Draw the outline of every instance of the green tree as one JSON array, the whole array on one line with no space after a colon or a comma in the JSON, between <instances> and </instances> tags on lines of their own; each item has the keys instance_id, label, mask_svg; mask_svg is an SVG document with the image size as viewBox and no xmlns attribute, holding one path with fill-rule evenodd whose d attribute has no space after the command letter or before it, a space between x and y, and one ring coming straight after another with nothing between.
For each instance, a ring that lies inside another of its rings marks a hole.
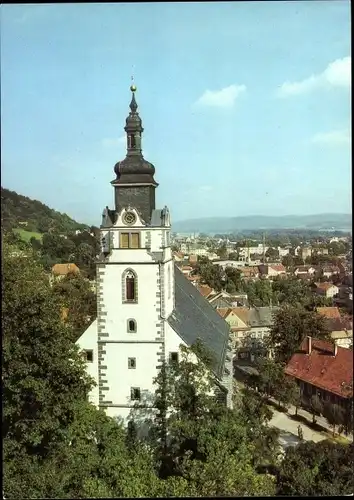
<instances>
[{"instance_id":1,"label":"green tree","mask_svg":"<svg viewBox=\"0 0 354 500\"><path fill-rule=\"evenodd\" d=\"M312 414L313 419L313 423L316 423L316 415L319 415L323 413L323 409L324 409L323 403L319 396L315 394L311 396L310 401L310 406Z\"/></svg>"},{"instance_id":2,"label":"green tree","mask_svg":"<svg viewBox=\"0 0 354 500\"><path fill-rule=\"evenodd\" d=\"M324 318L312 311L308 311L302 307L294 307L286 304L274 313L274 321L266 342L268 348L274 351L276 360L284 363L288 362L292 355L299 347L303 339L310 333L313 338L326 339L329 334L327 324Z\"/></svg>"},{"instance_id":3,"label":"green tree","mask_svg":"<svg viewBox=\"0 0 354 500\"><path fill-rule=\"evenodd\" d=\"M354 488L353 473L353 463L354 451L353 444L347 445L335 444L328 441L323 441L319 443L309 442L304 442L295 447L287 447L284 459L281 464L277 480L277 495L282 496L340 496L352 494Z\"/></svg>"},{"instance_id":4,"label":"green tree","mask_svg":"<svg viewBox=\"0 0 354 500\"><path fill-rule=\"evenodd\" d=\"M265 253L265 256L270 260L279 258L279 250L277 248L269 247Z\"/></svg>"},{"instance_id":5,"label":"green tree","mask_svg":"<svg viewBox=\"0 0 354 500\"><path fill-rule=\"evenodd\" d=\"M195 270L195 274L201 276L202 280L212 288L217 291L221 291L223 287L223 272L222 268L218 265L214 264L206 258L200 257Z\"/></svg>"},{"instance_id":6,"label":"green tree","mask_svg":"<svg viewBox=\"0 0 354 500\"><path fill-rule=\"evenodd\" d=\"M53 293L58 299L62 306L63 310L67 310L67 321L73 330L73 341L77 340L97 315L97 305L96 296L91 287L91 283L80 274L70 273L61 280L54 283L52 289Z\"/></svg>"},{"instance_id":7,"label":"green tree","mask_svg":"<svg viewBox=\"0 0 354 500\"><path fill-rule=\"evenodd\" d=\"M227 246L226 248L226 243L223 243L216 251L217 255L222 259L226 259L228 257Z\"/></svg>"},{"instance_id":8,"label":"green tree","mask_svg":"<svg viewBox=\"0 0 354 500\"><path fill-rule=\"evenodd\" d=\"M255 437L241 409L234 411L228 410L213 394L216 381L210 370L214 361L199 342L191 348L181 348L181 359L179 363L169 363L160 373L156 381L158 388L155 404L159 410L159 414L153 425L155 437L157 458L159 463L169 458L168 467L160 468L160 473L164 478L164 482L176 492L189 496L271 495L274 491L274 477L258 474L255 469ZM252 415L253 422L258 425L256 417Z\"/></svg>"},{"instance_id":9,"label":"green tree","mask_svg":"<svg viewBox=\"0 0 354 500\"><path fill-rule=\"evenodd\" d=\"M335 432L336 426L344 427L346 422L345 409L339 405L331 402L326 402L323 407L323 414L327 421L332 427L333 432L333 436L335 436Z\"/></svg>"},{"instance_id":10,"label":"green tree","mask_svg":"<svg viewBox=\"0 0 354 500\"><path fill-rule=\"evenodd\" d=\"M309 284L300 280L295 277L290 277L288 278L282 278L274 279L273 284L273 294L276 294L278 298L279 304L302 305L308 305L313 299L313 295Z\"/></svg>"},{"instance_id":11,"label":"green tree","mask_svg":"<svg viewBox=\"0 0 354 500\"><path fill-rule=\"evenodd\" d=\"M225 272L226 277L225 282L225 288L228 293L236 293L239 289L240 291L241 283L241 274L239 270L232 267L226 267Z\"/></svg>"},{"instance_id":12,"label":"green tree","mask_svg":"<svg viewBox=\"0 0 354 500\"><path fill-rule=\"evenodd\" d=\"M3 414L4 460L8 467L4 479L5 485L10 494L18 478L19 467L29 465L28 470L46 458L66 437L66 429L73 419L78 402L85 401L92 382L86 373L83 361L79 357L78 350L70 338L70 332L61 321L60 312L60 305L52 293L47 276L33 257L24 259L11 256L11 249L3 244L2 289L3 298L2 307L3 346L2 358L3 368L3 395L4 407ZM18 498L27 496L22 493Z\"/></svg>"}]
</instances>

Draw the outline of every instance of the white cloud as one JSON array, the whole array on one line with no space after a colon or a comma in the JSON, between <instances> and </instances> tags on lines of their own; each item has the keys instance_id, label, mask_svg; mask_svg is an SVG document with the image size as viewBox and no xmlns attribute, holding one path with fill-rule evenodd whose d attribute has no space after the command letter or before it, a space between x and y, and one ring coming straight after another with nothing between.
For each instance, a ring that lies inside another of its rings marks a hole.
<instances>
[{"instance_id":1,"label":"white cloud","mask_svg":"<svg viewBox=\"0 0 354 500\"><path fill-rule=\"evenodd\" d=\"M328 132L322 133L318 133L312 137L311 142L317 144L321 144L330 146L334 146L351 145L351 137L349 129L344 129L342 130L336 130Z\"/></svg>"},{"instance_id":2,"label":"white cloud","mask_svg":"<svg viewBox=\"0 0 354 500\"><path fill-rule=\"evenodd\" d=\"M203 185L205 186L201 186L200 185L199 190L203 192L208 192L212 190L213 189L212 186L208 185Z\"/></svg>"},{"instance_id":3,"label":"white cloud","mask_svg":"<svg viewBox=\"0 0 354 500\"><path fill-rule=\"evenodd\" d=\"M105 147L117 147L121 146L126 143L126 136L121 136L123 137L115 138L104 138L102 141L102 145Z\"/></svg>"},{"instance_id":4,"label":"white cloud","mask_svg":"<svg viewBox=\"0 0 354 500\"><path fill-rule=\"evenodd\" d=\"M220 90L215 91L207 90L199 97L195 104L200 106L219 107L231 107L234 105L235 101L239 95L246 91L246 85L237 85L233 84Z\"/></svg>"},{"instance_id":5,"label":"white cloud","mask_svg":"<svg viewBox=\"0 0 354 500\"><path fill-rule=\"evenodd\" d=\"M281 85L277 92L277 97L288 97L307 93L320 88L336 88L334 87L350 88L351 84L351 56L349 56L344 58L335 60L329 64L325 70L321 73L313 75L301 81L295 82L286 82Z\"/></svg>"}]
</instances>

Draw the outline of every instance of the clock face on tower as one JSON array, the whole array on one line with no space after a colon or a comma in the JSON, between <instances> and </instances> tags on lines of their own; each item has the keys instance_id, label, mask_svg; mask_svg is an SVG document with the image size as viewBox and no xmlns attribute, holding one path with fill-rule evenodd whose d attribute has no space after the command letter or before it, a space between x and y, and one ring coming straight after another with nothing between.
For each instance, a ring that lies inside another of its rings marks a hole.
<instances>
[{"instance_id":1,"label":"clock face on tower","mask_svg":"<svg viewBox=\"0 0 354 500\"><path fill-rule=\"evenodd\" d=\"M136 221L136 215L132 212L125 212L124 216L123 217L123 222L127 225L131 225L135 223Z\"/></svg>"}]
</instances>

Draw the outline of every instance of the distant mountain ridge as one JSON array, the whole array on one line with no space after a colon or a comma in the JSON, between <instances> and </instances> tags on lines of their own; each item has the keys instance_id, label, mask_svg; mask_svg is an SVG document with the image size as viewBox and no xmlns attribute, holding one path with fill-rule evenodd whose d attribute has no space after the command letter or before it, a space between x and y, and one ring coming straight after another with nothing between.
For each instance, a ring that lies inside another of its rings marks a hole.
<instances>
[{"instance_id":1,"label":"distant mountain ridge","mask_svg":"<svg viewBox=\"0 0 354 500\"><path fill-rule=\"evenodd\" d=\"M33 200L8 189L1 187L1 223L3 229L8 230L19 228L32 232L44 233L52 231L54 232L65 233L73 231L77 229L83 229L88 228L88 225L79 223L72 219L66 214L61 213L50 208L46 205L37 200Z\"/></svg>"},{"instance_id":2,"label":"distant mountain ridge","mask_svg":"<svg viewBox=\"0 0 354 500\"><path fill-rule=\"evenodd\" d=\"M328 213L326 214L302 215L266 216L258 215L234 217L215 217L194 219L172 222L172 229L174 232L187 233L192 232L215 233L226 233L244 230L281 229L310 229L314 230L327 229L340 229L351 230L352 226L352 214L342 214Z\"/></svg>"}]
</instances>

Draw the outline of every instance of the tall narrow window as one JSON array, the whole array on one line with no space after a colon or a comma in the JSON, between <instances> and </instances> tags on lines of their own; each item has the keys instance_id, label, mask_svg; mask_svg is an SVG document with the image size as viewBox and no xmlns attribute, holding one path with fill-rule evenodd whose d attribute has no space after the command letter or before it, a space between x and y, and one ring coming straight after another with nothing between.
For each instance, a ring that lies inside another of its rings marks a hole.
<instances>
[{"instance_id":1,"label":"tall narrow window","mask_svg":"<svg viewBox=\"0 0 354 500\"><path fill-rule=\"evenodd\" d=\"M127 233L124 232L120 233L120 248L126 249L131 248L140 248L140 234L138 233Z\"/></svg>"},{"instance_id":2,"label":"tall narrow window","mask_svg":"<svg viewBox=\"0 0 354 500\"><path fill-rule=\"evenodd\" d=\"M132 273L128 273L126 277L126 300L130 301L134 301L135 299L135 278L133 274Z\"/></svg>"},{"instance_id":3,"label":"tall narrow window","mask_svg":"<svg viewBox=\"0 0 354 500\"><path fill-rule=\"evenodd\" d=\"M129 319L127 322L127 329L128 333L136 333L137 331L137 325L135 320L133 319Z\"/></svg>"},{"instance_id":4,"label":"tall narrow window","mask_svg":"<svg viewBox=\"0 0 354 500\"><path fill-rule=\"evenodd\" d=\"M128 358L128 368L131 369L135 369L136 367L136 358Z\"/></svg>"},{"instance_id":5,"label":"tall narrow window","mask_svg":"<svg viewBox=\"0 0 354 500\"><path fill-rule=\"evenodd\" d=\"M173 363L178 363L179 359L178 352L171 352L169 358L170 356L170 362Z\"/></svg>"},{"instance_id":6,"label":"tall narrow window","mask_svg":"<svg viewBox=\"0 0 354 500\"><path fill-rule=\"evenodd\" d=\"M129 233L120 233L120 248L129 248Z\"/></svg>"},{"instance_id":7,"label":"tall narrow window","mask_svg":"<svg viewBox=\"0 0 354 500\"><path fill-rule=\"evenodd\" d=\"M136 139L134 134L130 134L132 135L129 135L129 139L128 146L130 148L135 148L136 144Z\"/></svg>"},{"instance_id":8,"label":"tall narrow window","mask_svg":"<svg viewBox=\"0 0 354 500\"><path fill-rule=\"evenodd\" d=\"M131 233L130 236L130 248L139 248L139 233Z\"/></svg>"}]
</instances>

